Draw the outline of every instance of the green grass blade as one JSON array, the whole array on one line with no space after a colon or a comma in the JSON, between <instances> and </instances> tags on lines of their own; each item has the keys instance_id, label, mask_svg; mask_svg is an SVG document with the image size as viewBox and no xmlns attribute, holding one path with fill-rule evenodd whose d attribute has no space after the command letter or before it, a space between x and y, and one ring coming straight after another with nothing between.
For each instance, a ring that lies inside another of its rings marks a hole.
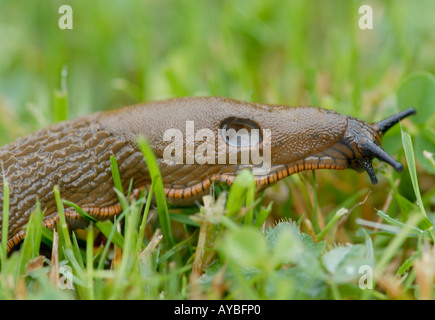
<instances>
[{"instance_id":1,"label":"green grass blade","mask_svg":"<svg viewBox=\"0 0 435 320\"><path fill-rule=\"evenodd\" d=\"M3 270L4 261L6 261L7 255L7 248L8 234L9 212L9 204L10 188L7 180L3 176L3 211L2 230L1 247L1 251L0 262L2 262L2 268Z\"/></svg>"},{"instance_id":2,"label":"green grass blade","mask_svg":"<svg viewBox=\"0 0 435 320\"><path fill-rule=\"evenodd\" d=\"M397 271L397 274L400 276L404 275L413 265L415 260L416 260L417 256L416 255L412 255L404 261Z\"/></svg>"},{"instance_id":3,"label":"green grass blade","mask_svg":"<svg viewBox=\"0 0 435 320\"><path fill-rule=\"evenodd\" d=\"M58 233L62 233L62 237L65 245L65 249L73 250L71 239L69 233L68 226L66 222L65 214L63 205L61 200L59 188L55 185L54 190L55 199L59 216L59 222L60 232Z\"/></svg>"},{"instance_id":4,"label":"green grass blade","mask_svg":"<svg viewBox=\"0 0 435 320\"><path fill-rule=\"evenodd\" d=\"M110 237L112 240L112 242L122 249L124 246L124 239L122 235L116 230L116 225L107 219L106 221L99 221L95 223L95 226L108 238Z\"/></svg>"},{"instance_id":5,"label":"green grass blade","mask_svg":"<svg viewBox=\"0 0 435 320\"><path fill-rule=\"evenodd\" d=\"M200 223L191 219L191 215L189 215L178 213L171 213L170 211L169 215L171 220L175 221L188 225L196 227L200 227Z\"/></svg>"},{"instance_id":6,"label":"green grass blade","mask_svg":"<svg viewBox=\"0 0 435 320\"><path fill-rule=\"evenodd\" d=\"M107 256L109 249L110 244L113 242L116 244L113 240L116 231L117 217L115 217L114 220L114 222L110 230L110 232L107 236L105 233L107 240L105 246L99 261L97 269L100 270L102 270L104 266L104 262ZM119 234L120 238L121 241L122 239L122 246L118 245L122 250L123 243L123 240L122 235Z\"/></svg>"},{"instance_id":7,"label":"green grass blade","mask_svg":"<svg viewBox=\"0 0 435 320\"><path fill-rule=\"evenodd\" d=\"M75 232L72 232L72 236L73 250L74 256L75 256L77 261L81 268L82 269L86 268L85 267L85 266L81 253L77 238Z\"/></svg>"},{"instance_id":8,"label":"green grass blade","mask_svg":"<svg viewBox=\"0 0 435 320\"><path fill-rule=\"evenodd\" d=\"M73 207L80 216L86 220L93 222L95 226L100 231L107 237L112 233L112 229L114 229L113 242L122 249L124 240L121 234L116 230L116 226L109 220L104 221L100 221L83 210L76 204L70 201L62 200L65 205Z\"/></svg>"},{"instance_id":9,"label":"green grass blade","mask_svg":"<svg viewBox=\"0 0 435 320\"><path fill-rule=\"evenodd\" d=\"M410 134L402 130L402 141L405 153L405 156L408 164L408 168L410 175L415 195L417 200L417 204L419 207L422 214L427 218L427 215L422 200L418 182L416 167L414 152L412 141Z\"/></svg>"},{"instance_id":10,"label":"green grass blade","mask_svg":"<svg viewBox=\"0 0 435 320\"><path fill-rule=\"evenodd\" d=\"M62 200L62 204L63 202L65 205L73 207L76 212L83 218L88 221L97 222L98 220L94 217L88 213L84 211L81 207L74 203L70 201L66 200Z\"/></svg>"},{"instance_id":11,"label":"green grass blade","mask_svg":"<svg viewBox=\"0 0 435 320\"><path fill-rule=\"evenodd\" d=\"M28 223L26 227L26 237L25 237L21 248L21 252L18 270L18 273L21 275L25 273L27 266L31 259L36 258L39 254L39 250L41 241L42 227L42 223L43 217L40 208L39 203L36 209L31 215Z\"/></svg>"},{"instance_id":12,"label":"green grass blade","mask_svg":"<svg viewBox=\"0 0 435 320\"><path fill-rule=\"evenodd\" d=\"M418 226L407 225L391 217L387 214L381 210L377 210L377 214L381 217L386 221L395 226L401 229L406 228L407 228L409 233L415 234L417 235L421 235L425 234L425 231L417 227Z\"/></svg>"},{"instance_id":13,"label":"green grass blade","mask_svg":"<svg viewBox=\"0 0 435 320\"><path fill-rule=\"evenodd\" d=\"M231 186L227 201L226 207L227 211L227 216L230 217L239 211L243 204L246 203L246 207L250 206L250 208L246 214L245 219L245 224L252 224L254 212L254 208L253 206L254 202L255 188L255 179L251 171L245 169L239 173Z\"/></svg>"},{"instance_id":14,"label":"green grass blade","mask_svg":"<svg viewBox=\"0 0 435 320\"><path fill-rule=\"evenodd\" d=\"M167 260L181 250L186 247L189 242L191 241L195 234L192 234L191 236L180 242L175 245L168 250L162 255L159 257L158 262L160 264Z\"/></svg>"},{"instance_id":15,"label":"green grass blade","mask_svg":"<svg viewBox=\"0 0 435 320\"><path fill-rule=\"evenodd\" d=\"M125 238L123 250L121 260L119 267L116 271L116 276L112 293L111 297L112 299L121 297L124 288L126 284L125 281L130 273L137 259L137 253L135 252L137 237L137 227L139 212L138 208L134 206L130 206L127 210L125 221Z\"/></svg>"},{"instance_id":16,"label":"green grass blade","mask_svg":"<svg viewBox=\"0 0 435 320\"><path fill-rule=\"evenodd\" d=\"M114 155L111 155L110 159L111 163L111 170L114 183L115 186L117 190L118 190L123 194L124 194L121 179L119 172L119 170L116 158Z\"/></svg>"},{"instance_id":17,"label":"green grass blade","mask_svg":"<svg viewBox=\"0 0 435 320\"><path fill-rule=\"evenodd\" d=\"M317 241L319 241L323 240L323 239L332 228L332 227L336 225L341 218L349 212L350 211L346 208L340 208L326 225L324 229L318 233L317 237Z\"/></svg>"},{"instance_id":18,"label":"green grass blade","mask_svg":"<svg viewBox=\"0 0 435 320\"><path fill-rule=\"evenodd\" d=\"M272 209L273 202L270 202L267 207L261 207L259 211L255 220L254 226L257 228L261 228L269 215L271 213Z\"/></svg>"},{"instance_id":19,"label":"green grass blade","mask_svg":"<svg viewBox=\"0 0 435 320\"><path fill-rule=\"evenodd\" d=\"M379 261L375 266L375 270L381 274L381 273L390 261L397 253L400 248L409 235L410 231L410 227L416 226L423 218L423 216L419 214L414 214L409 217L405 223L406 227L402 228L400 231L392 240L384 250L381 257Z\"/></svg>"},{"instance_id":20,"label":"green grass blade","mask_svg":"<svg viewBox=\"0 0 435 320\"><path fill-rule=\"evenodd\" d=\"M253 224L254 216L254 212L255 194L255 190L256 186L254 177L252 175L252 181L251 179L248 189L247 187L246 200L246 207L249 208L245 216L244 224L247 225L251 225Z\"/></svg>"},{"instance_id":21,"label":"green grass blade","mask_svg":"<svg viewBox=\"0 0 435 320\"><path fill-rule=\"evenodd\" d=\"M317 181L315 171L316 170L312 170L313 184L313 200L314 220L314 230L316 233L320 232L319 217L318 202Z\"/></svg>"},{"instance_id":22,"label":"green grass blade","mask_svg":"<svg viewBox=\"0 0 435 320\"><path fill-rule=\"evenodd\" d=\"M66 65L62 68L61 77L61 86L60 90L54 90L54 103L53 107L54 121L57 122L63 121L68 119L68 108L69 110L68 102L67 79L68 71Z\"/></svg>"},{"instance_id":23,"label":"green grass blade","mask_svg":"<svg viewBox=\"0 0 435 320\"><path fill-rule=\"evenodd\" d=\"M404 149L410 175L412 184L417 201L417 204L420 209L421 214L424 216L424 223L427 227L428 230L433 242L435 242L435 233L432 224L428 218L423 202L418 182L416 166L413 146L412 141L410 134L402 129L402 142Z\"/></svg>"},{"instance_id":24,"label":"green grass blade","mask_svg":"<svg viewBox=\"0 0 435 320\"><path fill-rule=\"evenodd\" d=\"M94 299L93 280L94 267L93 264L93 259L94 237L94 232L93 225L94 224L90 223L87 234L86 245L86 287L88 291L88 298L92 300Z\"/></svg>"},{"instance_id":25,"label":"green grass blade","mask_svg":"<svg viewBox=\"0 0 435 320\"><path fill-rule=\"evenodd\" d=\"M168 244L172 247L175 243L171 227L169 214L164 190L162 177L154 154L145 137L139 137L137 141L139 147L145 158L152 180L155 181L155 196L157 204L157 209L163 237Z\"/></svg>"},{"instance_id":26,"label":"green grass blade","mask_svg":"<svg viewBox=\"0 0 435 320\"><path fill-rule=\"evenodd\" d=\"M140 252L145 232L146 222L147 221L150 208L154 191L155 181L152 181L148 194L144 211L142 219L139 230L138 238L136 248L136 252Z\"/></svg>"}]
</instances>

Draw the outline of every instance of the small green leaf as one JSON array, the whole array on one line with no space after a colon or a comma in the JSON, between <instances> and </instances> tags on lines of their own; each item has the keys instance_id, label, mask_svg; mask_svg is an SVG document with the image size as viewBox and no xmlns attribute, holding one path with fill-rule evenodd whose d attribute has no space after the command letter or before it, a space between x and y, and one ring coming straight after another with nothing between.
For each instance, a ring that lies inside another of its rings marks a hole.
<instances>
[{"instance_id":1,"label":"small green leaf","mask_svg":"<svg viewBox=\"0 0 435 320\"><path fill-rule=\"evenodd\" d=\"M331 274L332 278L335 283L344 283L356 279L359 275L359 270L361 266L367 265L371 265L372 261L367 256L365 246L360 244L354 245L350 245L337 247L324 254L322 258L323 264L327 271Z\"/></svg>"},{"instance_id":2,"label":"small green leaf","mask_svg":"<svg viewBox=\"0 0 435 320\"><path fill-rule=\"evenodd\" d=\"M283 230L285 233L288 228L292 229L292 233L297 237L296 241L302 245L303 249L304 257L309 256L315 258L319 257L321 253L325 247L326 243L325 241L314 242L313 238L309 235L301 232L297 224L289 222L279 222L275 227L271 228L267 228L265 232L267 241L269 246L272 250L275 250L279 236ZM291 247L291 244L286 244Z\"/></svg>"},{"instance_id":3,"label":"small green leaf","mask_svg":"<svg viewBox=\"0 0 435 320\"><path fill-rule=\"evenodd\" d=\"M302 254L304 250L303 244L300 238L300 233L298 228L294 224L286 223L280 223L281 227L277 233L274 232L276 238L273 250L273 256L272 258L275 265L293 263L297 263L298 259Z\"/></svg>"},{"instance_id":4,"label":"small green leaf","mask_svg":"<svg viewBox=\"0 0 435 320\"><path fill-rule=\"evenodd\" d=\"M222 243L220 250L229 261L238 265L245 267L262 267L267 261L268 254L266 240L260 231L251 227L246 226L246 227L239 228L227 234Z\"/></svg>"}]
</instances>

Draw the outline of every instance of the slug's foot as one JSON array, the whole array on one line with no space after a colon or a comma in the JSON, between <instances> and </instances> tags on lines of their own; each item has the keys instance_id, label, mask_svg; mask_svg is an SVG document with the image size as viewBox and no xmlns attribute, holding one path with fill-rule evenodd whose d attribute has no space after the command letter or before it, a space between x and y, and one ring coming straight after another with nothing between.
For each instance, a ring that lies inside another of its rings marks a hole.
<instances>
[{"instance_id":1,"label":"slug's foot","mask_svg":"<svg viewBox=\"0 0 435 320\"><path fill-rule=\"evenodd\" d=\"M122 208L120 202L112 206L100 208L99 207L85 206L81 208L86 213L98 220L104 220L111 219L122 212ZM70 230L83 228L89 225L89 221L84 218L72 208L65 208L65 216L66 222ZM25 237L26 233L25 229L21 229L10 238L7 243L7 253L9 254L18 244L22 242ZM52 230L55 228L59 219L59 215L58 213L44 220L41 224L46 228ZM140 195L144 187L133 189L129 200L137 199Z\"/></svg>"}]
</instances>

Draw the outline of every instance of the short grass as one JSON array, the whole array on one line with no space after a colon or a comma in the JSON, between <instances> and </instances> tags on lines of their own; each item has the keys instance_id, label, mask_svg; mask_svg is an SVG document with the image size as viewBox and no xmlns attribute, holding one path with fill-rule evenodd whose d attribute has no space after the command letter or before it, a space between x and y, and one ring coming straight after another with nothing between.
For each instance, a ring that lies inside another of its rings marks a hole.
<instances>
[{"instance_id":1,"label":"short grass","mask_svg":"<svg viewBox=\"0 0 435 320\"><path fill-rule=\"evenodd\" d=\"M358 1L153 1L114 1L70 1L74 14L74 30L60 30L57 26L59 1L45 1L44 7L33 1L2 0L0 6L0 145L53 122L123 105L169 97L199 95L220 95L248 101L294 105L318 105L370 121L377 121L403 108L416 107L418 115L402 123L384 138L384 148L408 166L400 175L375 160L381 183L373 187L366 176L351 172L309 172L292 176L260 193L256 192L250 174L244 171L231 188L215 185L216 195L205 198L201 207L183 208L168 207L162 196L162 187L157 165L147 156L149 166L154 167L152 191L132 203L117 182L116 163L112 164L114 179L124 211L115 221L92 222L85 232L68 232L61 224L54 234L40 227L42 213L37 209L28 226L28 235L20 249L7 258L2 238L0 281L0 299L36 298L101 299L370 299L433 298L435 252L433 229L435 205L434 161L435 141L433 106L435 102L434 22L431 15L435 5L430 1L391 1L371 3L375 12L374 31L358 30ZM147 201L153 193L157 197L156 209ZM143 153L149 153L145 140L140 140ZM6 182L3 202L8 203ZM62 200L59 196L57 205L62 212ZM3 221L8 214L4 204Z\"/></svg>"}]
</instances>

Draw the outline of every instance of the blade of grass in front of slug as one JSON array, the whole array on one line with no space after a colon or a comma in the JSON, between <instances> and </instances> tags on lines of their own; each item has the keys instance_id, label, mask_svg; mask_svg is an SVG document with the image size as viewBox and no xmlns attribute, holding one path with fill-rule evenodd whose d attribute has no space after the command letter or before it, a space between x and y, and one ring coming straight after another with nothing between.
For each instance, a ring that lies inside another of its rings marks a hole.
<instances>
[{"instance_id":1,"label":"blade of grass in front of slug","mask_svg":"<svg viewBox=\"0 0 435 320\"><path fill-rule=\"evenodd\" d=\"M94 238L94 234L93 223L90 223L88 229L86 241L86 285L88 296L89 299L93 300L95 295L94 296L93 274L94 276L93 260Z\"/></svg>"},{"instance_id":2,"label":"blade of grass in front of slug","mask_svg":"<svg viewBox=\"0 0 435 320\"><path fill-rule=\"evenodd\" d=\"M82 270L83 268L84 270L85 266L84 261L83 262L83 257L81 256L80 247L78 243L77 237L74 231L71 234L72 236L73 252L76 259Z\"/></svg>"},{"instance_id":3,"label":"blade of grass in front of slug","mask_svg":"<svg viewBox=\"0 0 435 320\"><path fill-rule=\"evenodd\" d=\"M155 183L155 188L154 192L157 204L157 210L162 231L163 237L171 247L175 244L172 231L170 221L169 213L166 200L161 173L159 168L154 154L145 137L139 137L137 141L139 147L144 156L146 162L148 167L151 178Z\"/></svg>"},{"instance_id":4,"label":"blade of grass in front of slug","mask_svg":"<svg viewBox=\"0 0 435 320\"><path fill-rule=\"evenodd\" d=\"M402 129L402 142L405 153L405 156L408 164L408 168L415 195L417 200L417 204L420 209L421 214L424 216L424 224L429 232L433 242L435 242L435 233L432 224L428 218L424 206L419 187L417 175L415 159L413 146L412 141L410 134Z\"/></svg>"},{"instance_id":5,"label":"blade of grass in front of slug","mask_svg":"<svg viewBox=\"0 0 435 320\"><path fill-rule=\"evenodd\" d=\"M64 244L65 242L65 249L73 250L71 239L69 235L68 226L66 222L66 219L63 205L61 200L59 188L56 185L54 188L54 193L58 212L59 216L59 220L60 232L62 233Z\"/></svg>"},{"instance_id":6,"label":"blade of grass in front of slug","mask_svg":"<svg viewBox=\"0 0 435 320\"><path fill-rule=\"evenodd\" d=\"M111 163L111 170L114 183L115 187L124 195L123 188L119 172L119 170L116 158L114 155L111 155L110 159Z\"/></svg>"},{"instance_id":7,"label":"blade of grass in front of slug","mask_svg":"<svg viewBox=\"0 0 435 320\"><path fill-rule=\"evenodd\" d=\"M31 260L39 255L40 242L41 244L42 230L43 226L42 225L43 218L40 207L39 203L38 201L36 209L31 215L28 223L26 227L26 237L25 237L21 248L21 252L19 264L18 269L19 274L24 274L28 264Z\"/></svg>"},{"instance_id":8,"label":"blade of grass in front of slug","mask_svg":"<svg viewBox=\"0 0 435 320\"><path fill-rule=\"evenodd\" d=\"M103 233L106 237L109 237L113 232L112 241L112 242L120 248L122 249L124 246L124 238L121 233L120 234L116 228L116 224L108 220L104 221L99 221L95 223L95 225L99 231Z\"/></svg>"},{"instance_id":9,"label":"blade of grass in front of slug","mask_svg":"<svg viewBox=\"0 0 435 320\"><path fill-rule=\"evenodd\" d=\"M134 205L130 205L126 211L128 211L125 217L125 237L124 246L120 263L115 276L111 299L116 299L120 297L126 285L125 281L130 273L137 257L137 252L134 251L136 247L135 248L137 237L137 230L138 218L140 213L138 208Z\"/></svg>"},{"instance_id":10,"label":"blade of grass in front of slug","mask_svg":"<svg viewBox=\"0 0 435 320\"><path fill-rule=\"evenodd\" d=\"M76 212L83 218L86 220L93 222L95 222L99 221L88 213L84 211L81 207L74 203L70 201L62 199L62 203L66 204L65 205L73 207Z\"/></svg>"},{"instance_id":11,"label":"blade of grass in front of slug","mask_svg":"<svg viewBox=\"0 0 435 320\"><path fill-rule=\"evenodd\" d=\"M146 222L147 221L151 203L152 201L152 196L154 192L155 181L152 181L147 197L146 204L145 206L143 215L139 230L139 232L136 247L136 252L140 252L145 232Z\"/></svg>"},{"instance_id":12,"label":"blade of grass in front of slug","mask_svg":"<svg viewBox=\"0 0 435 320\"><path fill-rule=\"evenodd\" d=\"M72 270L73 276L73 281L77 292L77 296L81 299L87 299L89 298L89 294L86 283L84 280L85 278L84 270L81 266L77 259L77 258L72 249L64 248L64 254Z\"/></svg>"},{"instance_id":13,"label":"blade of grass in front of slug","mask_svg":"<svg viewBox=\"0 0 435 320\"><path fill-rule=\"evenodd\" d=\"M253 221L254 209L253 204L255 200L255 179L251 171L244 169L237 176L230 188L226 205L227 212L226 216L230 217L239 211L244 202L246 207L250 207L245 216L244 224L251 225Z\"/></svg>"},{"instance_id":14,"label":"blade of grass in front of slug","mask_svg":"<svg viewBox=\"0 0 435 320\"><path fill-rule=\"evenodd\" d=\"M8 234L9 212L9 200L10 188L8 183L6 179L3 177L3 212L2 229L1 248L1 252L0 261L2 262L6 260L7 256L7 248ZM2 263L2 268L4 268L4 263Z\"/></svg>"},{"instance_id":15,"label":"blade of grass in front of slug","mask_svg":"<svg viewBox=\"0 0 435 320\"><path fill-rule=\"evenodd\" d=\"M84 219L94 223L95 227L100 231L107 237L112 233L112 229L115 229L113 239L114 243L121 248L123 247L123 243L124 241L122 236L116 229L116 228L110 220L100 221L95 218L86 212L78 205L70 201L62 200L65 205L73 207L76 212Z\"/></svg>"},{"instance_id":16,"label":"blade of grass in front of slug","mask_svg":"<svg viewBox=\"0 0 435 320\"><path fill-rule=\"evenodd\" d=\"M244 223L246 225L251 225L253 224L254 214L255 192L255 186L256 188L255 180L253 179L250 184L247 190L246 199L246 208L250 208L247 212L245 216Z\"/></svg>"},{"instance_id":17,"label":"blade of grass in front of slug","mask_svg":"<svg viewBox=\"0 0 435 320\"><path fill-rule=\"evenodd\" d=\"M113 224L108 235L106 235L107 239L105 246L100 258L97 269L100 270L102 270L104 266L104 262L107 256L109 249L110 244L113 242L116 244L113 240L116 230L117 218L115 215ZM122 244L123 246L123 239L121 235L122 240ZM122 251L122 246L120 246L118 245L121 249Z\"/></svg>"},{"instance_id":18,"label":"blade of grass in front of slug","mask_svg":"<svg viewBox=\"0 0 435 320\"><path fill-rule=\"evenodd\" d=\"M268 205L267 207L260 207L260 209L257 215L254 225L257 228L261 228L269 215L271 213L272 209L273 202L271 201Z\"/></svg>"},{"instance_id":19,"label":"blade of grass in front of slug","mask_svg":"<svg viewBox=\"0 0 435 320\"><path fill-rule=\"evenodd\" d=\"M408 166L409 171L415 195L417 199L417 203L419 207L422 214L427 218L427 215L423 204L419 187L418 182L414 152L411 137L408 133L402 130L402 141Z\"/></svg>"}]
</instances>

